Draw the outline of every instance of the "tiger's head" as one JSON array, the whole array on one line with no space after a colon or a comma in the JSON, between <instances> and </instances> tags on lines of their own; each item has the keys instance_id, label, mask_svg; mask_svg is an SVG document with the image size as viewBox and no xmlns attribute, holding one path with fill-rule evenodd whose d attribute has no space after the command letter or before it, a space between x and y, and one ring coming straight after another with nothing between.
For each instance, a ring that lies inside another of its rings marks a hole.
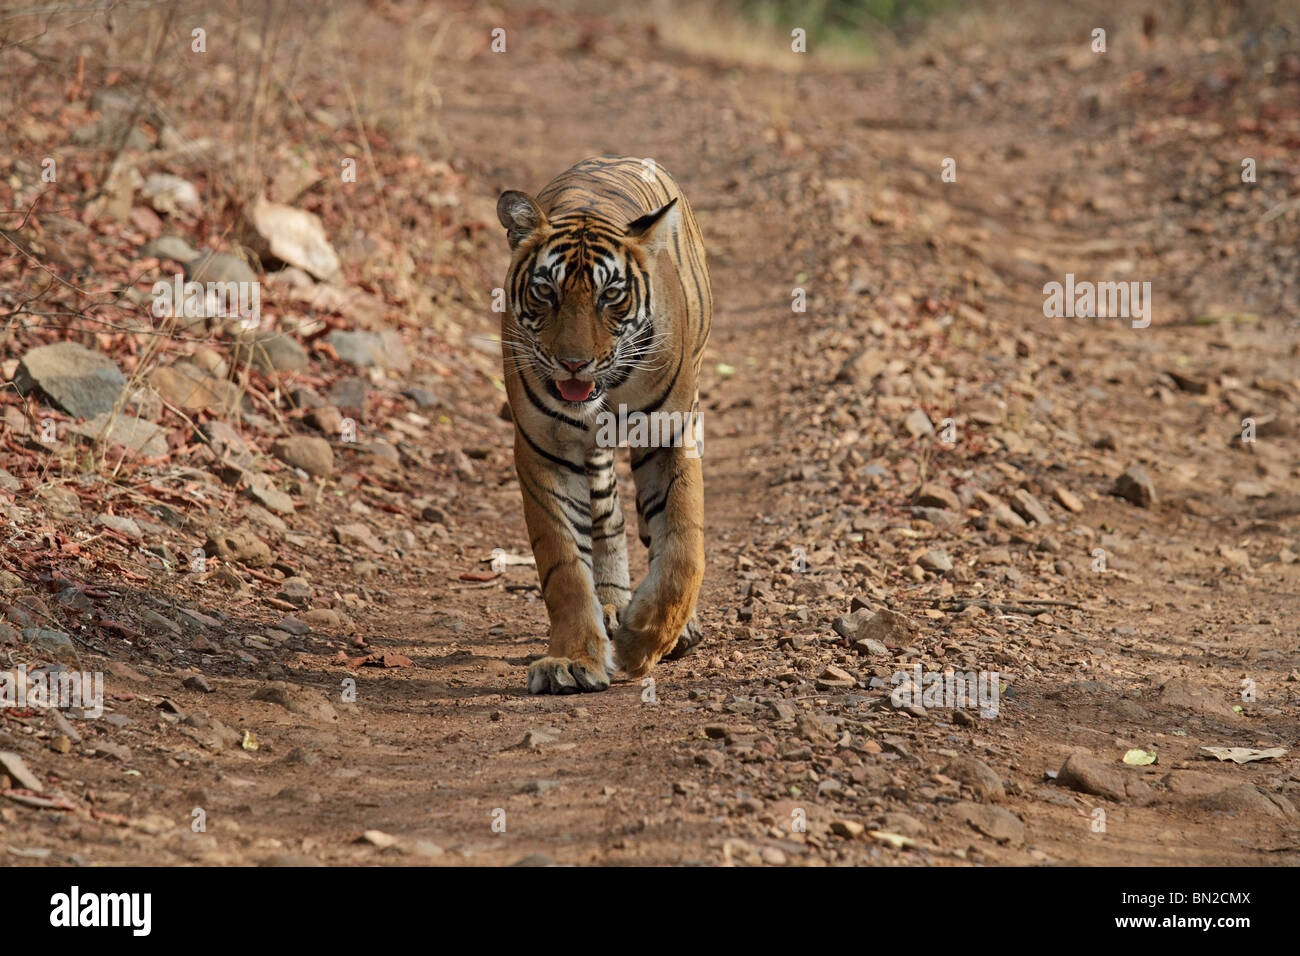
<instances>
[{"instance_id":1,"label":"tiger's head","mask_svg":"<svg viewBox=\"0 0 1300 956\"><path fill-rule=\"evenodd\" d=\"M516 369L530 368L554 400L588 409L640 369L652 368L653 355L667 332L657 335L654 324L655 272L660 253L678 227L677 199L623 226L588 212L564 213L550 220L533 198L514 190L502 193L497 204L498 218L506 230L513 257L507 279L508 320L503 331L503 351Z\"/></svg>"}]
</instances>

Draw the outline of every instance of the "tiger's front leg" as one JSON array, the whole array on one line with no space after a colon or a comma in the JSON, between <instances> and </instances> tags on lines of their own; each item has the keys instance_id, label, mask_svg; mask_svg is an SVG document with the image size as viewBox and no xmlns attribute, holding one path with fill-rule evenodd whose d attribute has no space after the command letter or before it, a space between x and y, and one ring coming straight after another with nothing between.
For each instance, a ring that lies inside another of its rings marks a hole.
<instances>
[{"instance_id":1,"label":"tiger's front leg","mask_svg":"<svg viewBox=\"0 0 1300 956\"><path fill-rule=\"evenodd\" d=\"M633 473L636 480L638 516L648 529L650 538L650 569L621 615L619 626L613 638L616 662L634 679L646 675L660 659L673 650L693 615L704 573L703 496L702 473L699 455L689 455L686 446L652 448L633 458Z\"/></svg>"},{"instance_id":2,"label":"tiger's front leg","mask_svg":"<svg viewBox=\"0 0 1300 956\"><path fill-rule=\"evenodd\" d=\"M591 509L587 475L582 462L572 462L536 447L516 428L515 461L523 499L525 518L551 628L547 656L529 666L527 688L533 694L607 690L613 670L611 651L593 577Z\"/></svg>"}]
</instances>

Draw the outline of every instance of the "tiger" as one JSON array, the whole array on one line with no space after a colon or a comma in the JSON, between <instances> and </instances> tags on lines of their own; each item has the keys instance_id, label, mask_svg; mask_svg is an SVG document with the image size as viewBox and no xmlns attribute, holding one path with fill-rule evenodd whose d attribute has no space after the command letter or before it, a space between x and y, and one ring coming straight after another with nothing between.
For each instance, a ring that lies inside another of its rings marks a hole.
<instances>
[{"instance_id":1,"label":"tiger","mask_svg":"<svg viewBox=\"0 0 1300 956\"><path fill-rule=\"evenodd\" d=\"M528 534L549 622L548 652L528 667L526 687L533 695L605 691L619 667L632 679L642 678L662 659L676 659L697 646L702 636L695 614L705 566L699 375L711 324L713 302L703 238L691 208L673 177L651 160L599 156L579 162L553 179L534 198L516 189L501 193L496 208L511 251L501 329L504 382L514 427L514 459ZM639 538L649 550L649 571L634 591L630 587L625 518L618 496L614 444L602 429L612 415L638 413L674 423L673 442L627 441L635 483Z\"/></svg>"}]
</instances>

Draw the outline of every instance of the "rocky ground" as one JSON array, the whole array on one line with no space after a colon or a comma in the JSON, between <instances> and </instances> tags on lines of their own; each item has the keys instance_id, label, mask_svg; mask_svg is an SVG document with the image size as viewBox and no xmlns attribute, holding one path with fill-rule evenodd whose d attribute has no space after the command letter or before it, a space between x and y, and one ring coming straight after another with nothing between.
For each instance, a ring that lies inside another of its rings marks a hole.
<instances>
[{"instance_id":1,"label":"rocky ground","mask_svg":"<svg viewBox=\"0 0 1300 956\"><path fill-rule=\"evenodd\" d=\"M1300 861L1296 740L1300 703L1300 467L1297 463L1300 53L1291 34L1247 21L1114 21L1104 55L1090 49L1090 12L928 34L912 47L850 71L775 51L768 66L684 54L642 24L539 9L377 3L320 13L310 26L213 20L202 54L166 12L139 13L136 32L68 17L0 49L0 61L24 108L2 117L0 260L0 682L80 669L104 674L104 710L0 707L0 850L8 864L1050 864L1294 864ZM492 302L507 256L492 206L501 188L533 190L578 158L607 151L655 158L684 184L708 241L717 313L703 383L709 567L699 613L707 639L693 655L597 695L531 698L522 687L547 631L513 477ZM153 282L184 278L261 281L261 321L155 318ZM1081 280L1151 282L1151 319L1044 317L1044 285L1069 274ZM913 670L986 673L998 691L994 708L895 697ZM184 77L148 65L169 42L197 60ZM490 52L503 20L508 52Z\"/></svg>"}]
</instances>

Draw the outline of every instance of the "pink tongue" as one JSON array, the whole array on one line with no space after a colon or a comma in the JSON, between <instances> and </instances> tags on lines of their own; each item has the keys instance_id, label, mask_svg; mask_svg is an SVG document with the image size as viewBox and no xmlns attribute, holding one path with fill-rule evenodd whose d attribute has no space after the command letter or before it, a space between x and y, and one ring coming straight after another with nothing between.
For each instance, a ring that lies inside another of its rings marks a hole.
<instances>
[{"instance_id":1,"label":"pink tongue","mask_svg":"<svg viewBox=\"0 0 1300 956\"><path fill-rule=\"evenodd\" d=\"M576 402L586 400L594 390L594 383L575 379L557 381L557 389L565 400Z\"/></svg>"}]
</instances>

